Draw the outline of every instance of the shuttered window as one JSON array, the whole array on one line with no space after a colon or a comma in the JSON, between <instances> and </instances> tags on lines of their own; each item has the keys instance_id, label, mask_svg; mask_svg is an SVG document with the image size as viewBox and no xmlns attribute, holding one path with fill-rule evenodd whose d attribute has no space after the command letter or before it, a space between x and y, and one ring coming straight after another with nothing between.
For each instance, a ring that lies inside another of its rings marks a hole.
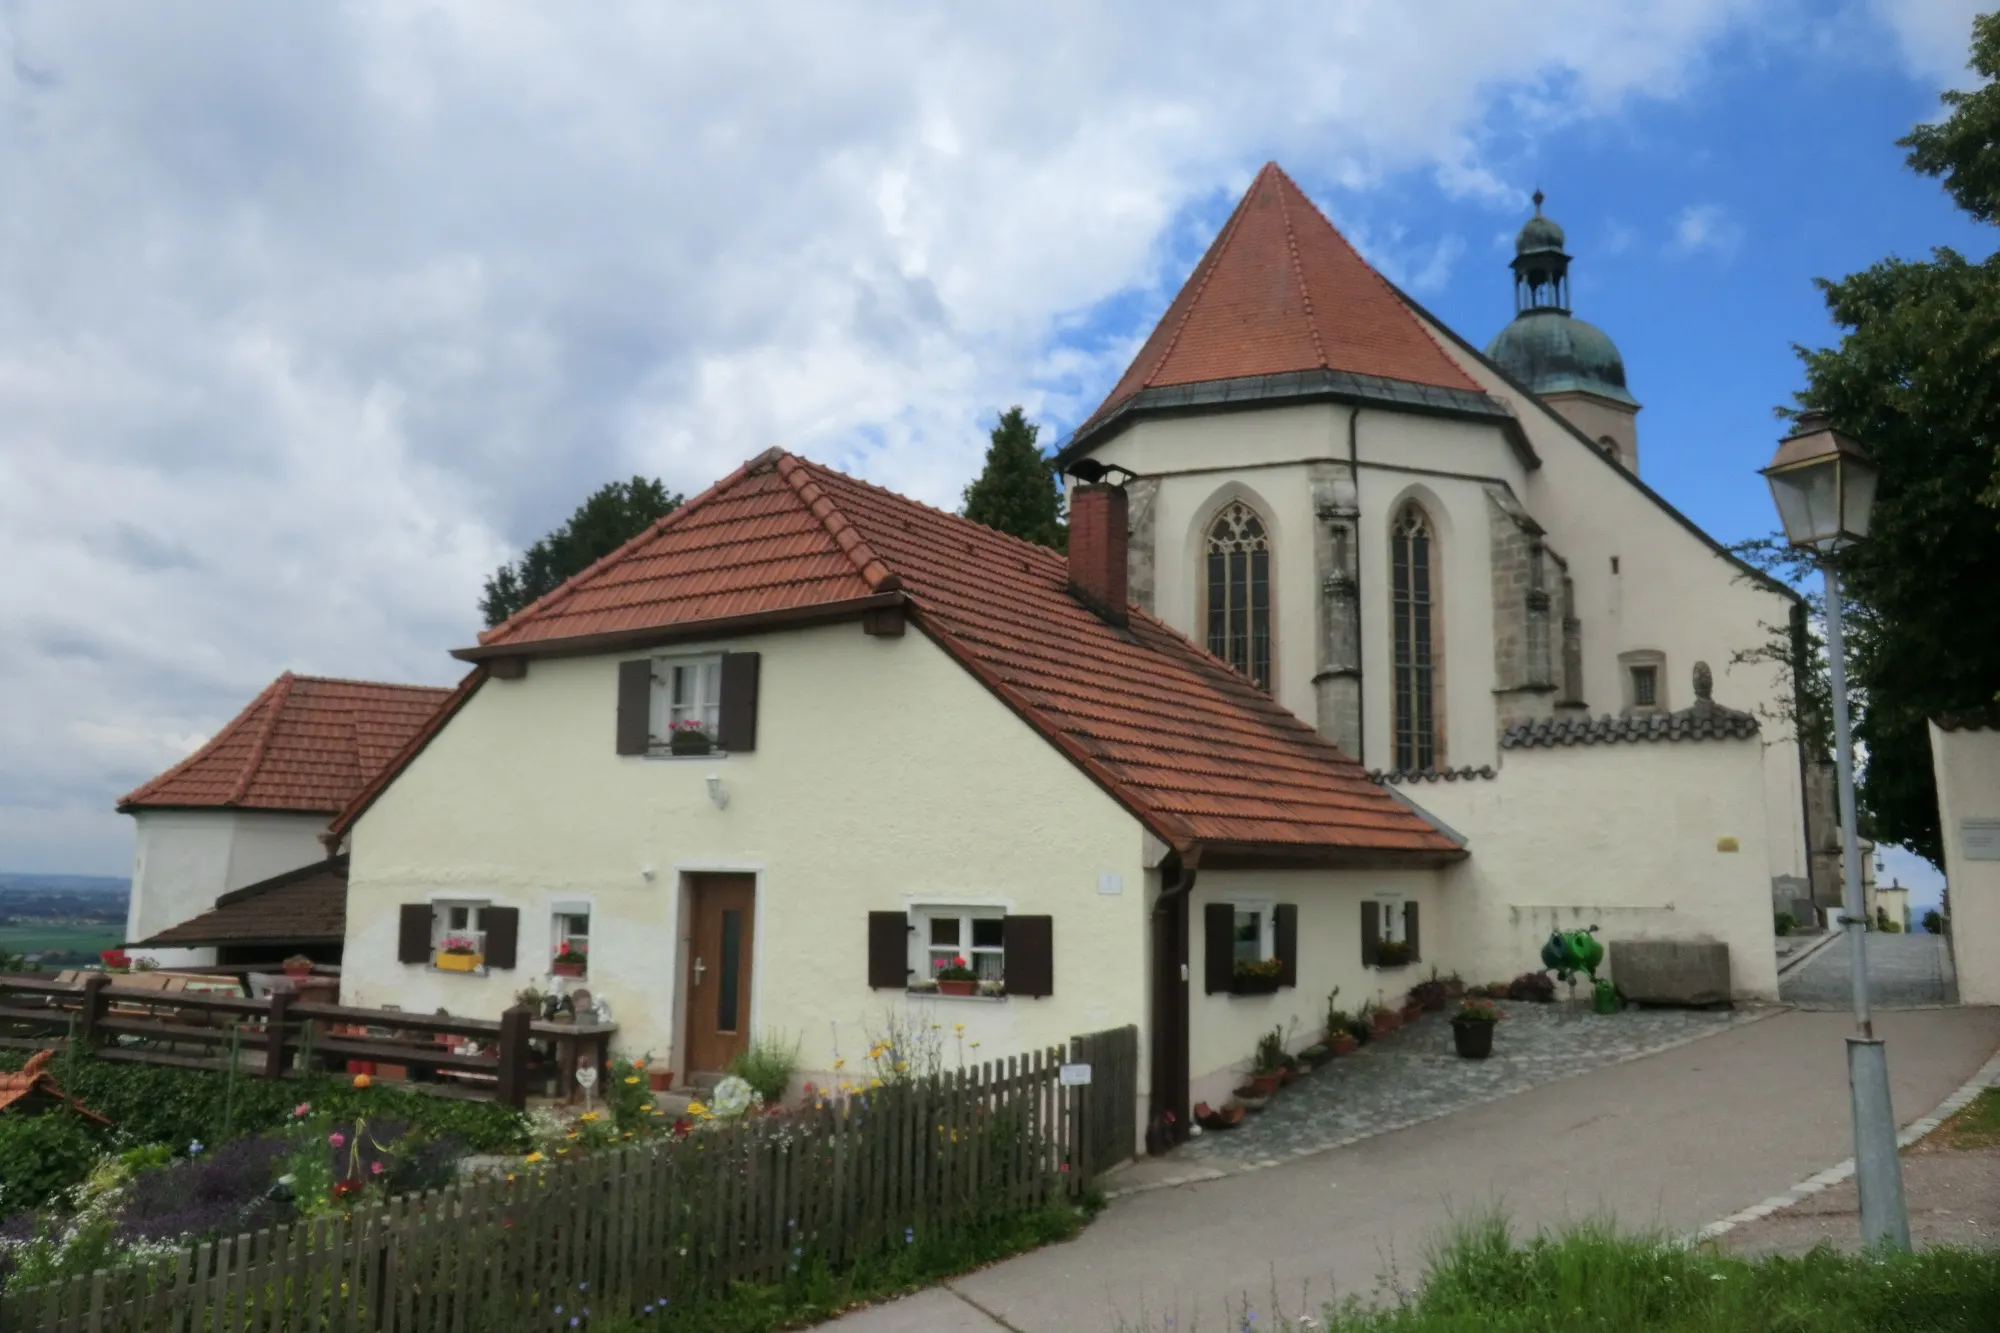
<instances>
[{"instance_id":1,"label":"shuttered window","mask_svg":"<svg viewBox=\"0 0 2000 1333\"><path fill-rule=\"evenodd\" d=\"M700 752L748 753L756 749L761 654L751 652L637 659L619 663L616 736L618 754L631 755ZM695 733L700 739L694 751L671 743L676 733Z\"/></svg>"}]
</instances>

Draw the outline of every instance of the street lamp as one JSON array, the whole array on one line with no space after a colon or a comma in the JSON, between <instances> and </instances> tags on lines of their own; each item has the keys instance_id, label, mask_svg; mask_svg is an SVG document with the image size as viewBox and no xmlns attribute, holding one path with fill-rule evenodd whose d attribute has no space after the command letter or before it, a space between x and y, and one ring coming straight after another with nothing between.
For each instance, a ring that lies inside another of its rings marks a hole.
<instances>
[{"instance_id":1,"label":"street lamp","mask_svg":"<svg viewBox=\"0 0 2000 1333\"><path fill-rule=\"evenodd\" d=\"M1824 411L1805 411L1762 473L1769 483L1789 544L1814 553L1823 573L1843 859L1843 924L1848 936L1856 1034L1848 1039L1848 1060L1863 1243L1908 1251L1910 1242L1884 1045L1872 1032L1866 966L1866 921L1856 823L1850 724L1845 672L1843 608L1835 554L1867 536L1879 470L1855 440L1833 429Z\"/></svg>"}]
</instances>

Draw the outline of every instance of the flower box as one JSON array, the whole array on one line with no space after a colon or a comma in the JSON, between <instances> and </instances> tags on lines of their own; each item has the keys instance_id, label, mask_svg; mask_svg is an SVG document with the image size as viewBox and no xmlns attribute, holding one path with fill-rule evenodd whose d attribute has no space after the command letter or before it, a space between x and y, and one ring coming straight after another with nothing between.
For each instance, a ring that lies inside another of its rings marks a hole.
<instances>
[{"instance_id":1,"label":"flower box","mask_svg":"<svg viewBox=\"0 0 2000 1333\"><path fill-rule=\"evenodd\" d=\"M671 1090L673 1084L674 1072L670 1069L656 1069L648 1071L649 1089L654 1092L663 1092Z\"/></svg>"},{"instance_id":2,"label":"flower box","mask_svg":"<svg viewBox=\"0 0 2000 1333\"><path fill-rule=\"evenodd\" d=\"M434 955L433 964L438 970L468 973L477 971L483 964L483 955L474 953L440 952Z\"/></svg>"},{"instance_id":3,"label":"flower box","mask_svg":"<svg viewBox=\"0 0 2000 1333\"><path fill-rule=\"evenodd\" d=\"M557 976L577 978L584 977L587 973L587 963L581 960L565 959L555 959L551 965L551 974Z\"/></svg>"},{"instance_id":4,"label":"flower box","mask_svg":"<svg viewBox=\"0 0 2000 1333\"><path fill-rule=\"evenodd\" d=\"M937 982L937 989L940 994L952 996L970 996L976 993L977 981L970 979L948 979L940 978Z\"/></svg>"},{"instance_id":5,"label":"flower box","mask_svg":"<svg viewBox=\"0 0 2000 1333\"><path fill-rule=\"evenodd\" d=\"M693 727L683 727L675 730L669 736L668 746L670 754L678 756L699 756L711 754L715 748L713 740L705 732Z\"/></svg>"},{"instance_id":6,"label":"flower box","mask_svg":"<svg viewBox=\"0 0 2000 1333\"><path fill-rule=\"evenodd\" d=\"M1232 979L1231 992L1240 995L1261 995L1274 994L1280 987L1280 978L1277 974L1264 975L1238 972Z\"/></svg>"}]
</instances>

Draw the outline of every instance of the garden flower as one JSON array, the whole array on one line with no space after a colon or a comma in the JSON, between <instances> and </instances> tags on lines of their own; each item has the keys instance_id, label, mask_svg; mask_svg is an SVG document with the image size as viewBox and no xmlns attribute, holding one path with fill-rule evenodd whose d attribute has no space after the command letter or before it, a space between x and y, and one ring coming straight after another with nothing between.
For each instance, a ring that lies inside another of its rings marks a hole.
<instances>
[{"instance_id":1,"label":"garden flower","mask_svg":"<svg viewBox=\"0 0 2000 1333\"><path fill-rule=\"evenodd\" d=\"M385 1169L383 1162L376 1160L370 1164L370 1168L371 1174L378 1175L382 1175ZM1063 1169L1067 1170L1067 1165Z\"/></svg>"},{"instance_id":2,"label":"garden flower","mask_svg":"<svg viewBox=\"0 0 2000 1333\"><path fill-rule=\"evenodd\" d=\"M366 1073L356 1074L352 1082L353 1087L357 1089L366 1089L371 1085L372 1079L370 1075Z\"/></svg>"},{"instance_id":3,"label":"garden flower","mask_svg":"<svg viewBox=\"0 0 2000 1333\"><path fill-rule=\"evenodd\" d=\"M543 1154L538 1151L527 1154L524 1160L529 1163L539 1162L544 1160Z\"/></svg>"},{"instance_id":4,"label":"garden flower","mask_svg":"<svg viewBox=\"0 0 2000 1333\"><path fill-rule=\"evenodd\" d=\"M293 1113L294 1118L303 1118L310 1114L311 1108L309 1103L300 1103L295 1109Z\"/></svg>"},{"instance_id":5,"label":"garden flower","mask_svg":"<svg viewBox=\"0 0 2000 1333\"><path fill-rule=\"evenodd\" d=\"M204 1146L198 1139L190 1142L187 1150L188 1156L193 1157L199 1156L204 1149Z\"/></svg>"},{"instance_id":6,"label":"garden flower","mask_svg":"<svg viewBox=\"0 0 2000 1333\"><path fill-rule=\"evenodd\" d=\"M578 1119L583 1122L595 1122L601 1118L599 1113L594 1111L588 1111L579 1115Z\"/></svg>"},{"instance_id":7,"label":"garden flower","mask_svg":"<svg viewBox=\"0 0 2000 1333\"><path fill-rule=\"evenodd\" d=\"M346 1142L346 1137L338 1131L334 1131L328 1135L327 1141L333 1147L337 1149L343 1147Z\"/></svg>"},{"instance_id":8,"label":"garden flower","mask_svg":"<svg viewBox=\"0 0 2000 1333\"><path fill-rule=\"evenodd\" d=\"M625 1077L624 1083L628 1085L637 1085L640 1081L637 1075Z\"/></svg>"}]
</instances>

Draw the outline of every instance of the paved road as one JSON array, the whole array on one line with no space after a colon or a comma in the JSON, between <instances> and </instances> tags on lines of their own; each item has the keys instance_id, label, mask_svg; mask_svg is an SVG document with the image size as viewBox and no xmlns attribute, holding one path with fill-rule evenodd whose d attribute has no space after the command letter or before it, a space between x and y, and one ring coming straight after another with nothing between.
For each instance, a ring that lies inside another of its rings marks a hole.
<instances>
[{"instance_id":1,"label":"paved road","mask_svg":"<svg viewBox=\"0 0 2000 1333\"><path fill-rule=\"evenodd\" d=\"M1273 1169L1119 1199L1075 1242L1026 1255L909 1299L835 1320L840 1333L976 1333L1158 1328L1173 1314L1179 1327L1237 1327L1222 1316L1248 1292L1268 1327L1269 1291L1277 1290L1289 1312L1338 1290L1367 1292L1391 1263L1402 1286L1418 1281L1425 1242L1453 1217L1498 1203L1527 1229L1606 1211L1625 1223L1688 1231L1775 1194L1851 1154L1843 1044L1849 1023L1838 1013L1787 1011L1668 1051ZM1971 1075L2000 1043L2000 1009L1942 1009L1883 1013L1877 1029L1888 1041L1897 1114L1904 1124L1927 1113Z\"/></svg>"},{"instance_id":2,"label":"paved road","mask_svg":"<svg viewBox=\"0 0 2000 1333\"><path fill-rule=\"evenodd\" d=\"M1924 934L1886 934L1870 932L1866 942L1872 1008L1895 1008L1956 1003L1957 994L1950 955L1944 937ZM1780 995L1785 1002L1805 1007L1847 1009L1851 1006L1851 975L1849 944L1837 939L1780 980Z\"/></svg>"}]
</instances>

